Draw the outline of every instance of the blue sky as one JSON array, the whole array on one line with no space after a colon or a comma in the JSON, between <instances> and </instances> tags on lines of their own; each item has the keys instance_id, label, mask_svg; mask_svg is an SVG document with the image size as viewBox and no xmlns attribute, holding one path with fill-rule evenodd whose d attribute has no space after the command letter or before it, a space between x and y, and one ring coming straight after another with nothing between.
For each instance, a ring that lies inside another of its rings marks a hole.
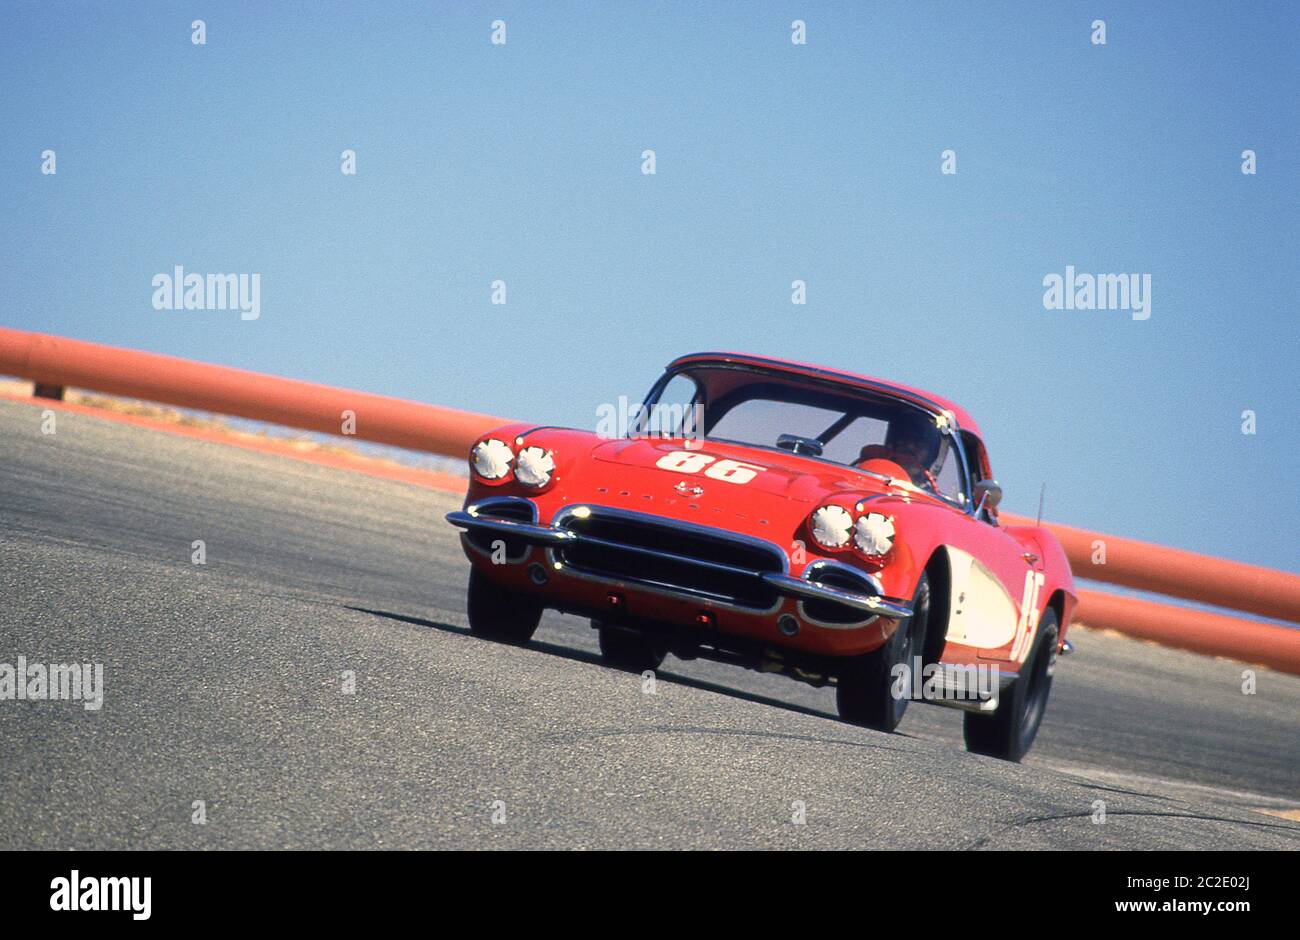
<instances>
[{"instance_id":1,"label":"blue sky","mask_svg":"<svg viewBox=\"0 0 1300 940\"><path fill-rule=\"evenodd\" d=\"M0 6L0 191L1 323L547 423L594 427L598 404L641 396L669 358L695 349L730 348L821 363L911 383L962 401L981 423L1010 509L1032 515L1044 480L1049 519L1271 566L1296 569L1300 448L1296 448L1300 186L1300 8L1293 4L959 3L239 4L22 4ZM244 323L234 311L155 311L150 280L178 264L190 271L260 273L262 317ZM1045 311L1042 279L1066 269L1152 274L1151 319L1135 322L1126 311ZM40 174L42 150L57 151L57 176ZM507 45L488 42L495 18L507 21ZM942 150L957 152L957 175L940 174ZM807 21L807 45L790 43L793 19ZM357 152L357 175L339 172L343 149ZM191 44L191 20L206 21L207 45ZM489 303L494 279L507 282L507 305ZM807 282L807 304L790 304L792 280ZM641 174L641 151L656 150L657 174ZM1243 410L1257 411L1258 434L1241 434ZM1258 153L1258 174L1241 173L1242 150ZM1089 42L1095 18L1106 20L1106 46Z\"/></svg>"}]
</instances>

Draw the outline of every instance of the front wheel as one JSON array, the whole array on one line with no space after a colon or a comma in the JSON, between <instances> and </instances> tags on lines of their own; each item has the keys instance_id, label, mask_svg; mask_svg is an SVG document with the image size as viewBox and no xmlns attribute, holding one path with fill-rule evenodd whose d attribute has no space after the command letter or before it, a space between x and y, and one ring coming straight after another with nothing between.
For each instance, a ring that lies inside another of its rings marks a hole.
<instances>
[{"instance_id":1,"label":"front wheel","mask_svg":"<svg viewBox=\"0 0 1300 940\"><path fill-rule=\"evenodd\" d=\"M912 599L912 615L898 625L892 637L878 649L850 660L838 676L836 692L838 711L843 720L891 733L901 721L909 700L906 690L912 688L912 682L906 682L899 686L895 673L898 666L910 671L913 667L913 655L919 656L925 648L930 609L930 590L927 577L922 575ZM913 681L919 682L920 677L912 677Z\"/></svg>"},{"instance_id":2,"label":"front wheel","mask_svg":"<svg viewBox=\"0 0 1300 940\"><path fill-rule=\"evenodd\" d=\"M541 604L531 598L515 593L489 580L475 568L470 573L467 601L467 613L471 634L499 642L522 645L529 641L537 628L543 609Z\"/></svg>"},{"instance_id":3,"label":"front wheel","mask_svg":"<svg viewBox=\"0 0 1300 940\"><path fill-rule=\"evenodd\" d=\"M1056 612L1049 607L1040 618L1038 636L1031 654L1027 657L1021 674L1001 696L998 708L991 716L968 712L964 716L964 738L968 751L1018 763L1030 749L1039 730L1050 692L1059 636Z\"/></svg>"}]
</instances>

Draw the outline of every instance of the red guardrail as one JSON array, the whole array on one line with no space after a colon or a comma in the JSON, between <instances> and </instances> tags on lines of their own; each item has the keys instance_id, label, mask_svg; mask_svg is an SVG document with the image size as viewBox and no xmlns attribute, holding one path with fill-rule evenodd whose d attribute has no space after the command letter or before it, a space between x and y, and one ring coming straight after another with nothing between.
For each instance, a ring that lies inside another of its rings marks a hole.
<instances>
[{"instance_id":1,"label":"red guardrail","mask_svg":"<svg viewBox=\"0 0 1300 940\"><path fill-rule=\"evenodd\" d=\"M507 423L506 419L60 337L0 328L0 372L48 386L76 386L118 395L275 423L342 436L345 411L355 415L355 438L460 458L483 430ZM1045 523L1060 539L1076 575L1266 616L1300 622L1300 576L1051 523ZM1076 618L1088 624L1210 654L1243 658L1300 674L1300 631L1177 607L1082 590ZM1093 564L1094 541L1105 542L1106 564ZM1031 520L1003 514L1004 522L1027 525Z\"/></svg>"},{"instance_id":2,"label":"red guardrail","mask_svg":"<svg viewBox=\"0 0 1300 940\"><path fill-rule=\"evenodd\" d=\"M1223 656L1263 665L1294 674L1300 674L1300 629L1246 621L1224 615L1088 590L1079 590L1079 603L1075 613L1076 620L1094 628L1111 629L1139 638L1208 655Z\"/></svg>"},{"instance_id":3,"label":"red guardrail","mask_svg":"<svg viewBox=\"0 0 1300 940\"><path fill-rule=\"evenodd\" d=\"M1071 564L1075 576L1186 599L1276 619L1300 622L1300 576L1130 539L1087 531L1055 523L1044 523L1059 539ZM1033 519L1002 513L1000 520L1013 525L1034 525ZM1105 563L1095 561L1103 549Z\"/></svg>"},{"instance_id":4,"label":"red guardrail","mask_svg":"<svg viewBox=\"0 0 1300 940\"><path fill-rule=\"evenodd\" d=\"M82 387L106 393L269 422L318 432L343 435L344 411L355 415L355 438L406 448L464 457L481 430L506 423L506 419L165 356L41 334L0 328L0 374L19 376L45 385Z\"/></svg>"}]
</instances>

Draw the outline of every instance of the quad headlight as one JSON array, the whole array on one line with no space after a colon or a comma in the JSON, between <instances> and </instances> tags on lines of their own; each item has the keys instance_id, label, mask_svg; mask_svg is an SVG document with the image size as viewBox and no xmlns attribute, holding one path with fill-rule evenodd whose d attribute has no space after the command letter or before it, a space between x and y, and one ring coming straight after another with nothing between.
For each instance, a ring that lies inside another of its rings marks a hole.
<instances>
[{"instance_id":1,"label":"quad headlight","mask_svg":"<svg viewBox=\"0 0 1300 940\"><path fill-rule=\"evenodd\" d=\"M892 549L896 532L892 519L880 513L872 512L859 517L854 527L854 543L863 554L877 557L884 556Z\"/></svg>"},{"instance_id":2,"label":"quad headlight","mask_svg":"<svg viewBox=\"0 0 1300 940\"><path fill-rule=\"evenodd\" d=\"M535 488L543 487L550 483L555 469L555 463L552 453L538 446L529 446L520 450L516 456L515 469L515 478L523 485Z\"/></svg>"},{"instance_id":3,"label":"quad headlight","mask_svg":"<svg viewBox=\"0 0 1300 940\"><path fill-rule=\"evenodd\" d=\"M508 442L495 438L487 438L477 443L471 450L470 461L474 474L483 480L495 482L503 480L513 470L514 480L523 486L533 489L541 489L553 482L556 465L553 452L539 446L522 447L516 454ZM522 439L515 439L516 446L523 444Z\"/></svg>"},{"instance_id":4,"label":"quad headlight","mask_svg":"<svg viewBox=\"0 0 1300 940\"><path fill-rule=\"evenodd\" d=\"M475 445L471 452L471 463L475 472L486 480L499 480L508 473L515 456L508 445L499 439L488 438Z\"/></svg>"},{"instance_id":5,"label":"quad headlight","mask_svg":"<svg viewBox=\"0 0 1300 940\"><path fill-rule=\"evenodd\" d=\"M816 510L812 515L811 522L813 539L824 548L842 548L848 544L854 524L852 515L843 507L835 505L825 505Z\"/></svg>"},{"instance_id":6,"label":"quad headlight","mask_svg":"<svg viewBox=\"0 0 1300 940\"><path fill-rule=\"evenodd\" d=\"M809 521L813 539L820 547L830 550L837 550L851 547L870 559L879 560L889 553L894 546L896 531L893 518L878 512L869 512L856 517L849 509L829 503L814 511Z\"/></svg>"}]
</instances>

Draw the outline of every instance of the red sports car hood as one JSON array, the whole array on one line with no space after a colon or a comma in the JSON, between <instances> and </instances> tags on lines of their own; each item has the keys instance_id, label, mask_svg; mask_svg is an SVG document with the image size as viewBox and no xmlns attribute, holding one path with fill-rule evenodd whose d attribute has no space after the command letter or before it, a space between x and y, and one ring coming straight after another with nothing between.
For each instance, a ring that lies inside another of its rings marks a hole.
<instances>
[{"instance_id":1,"label":"red sports car hood","mask_svg":"<svg viewBox=\"0 0 1300 940\"><path fill-rule=\"evenodd\" d=\"M627 468L614 479L627 479L651 490L653 494L671 495L678 482L703 489L699 502L736 508L752 503L751 509L781 516L774 504L779 501L796 503L791 509L801 518L824 499L837 495L883 493L887 489L883 482L834 464L738 445L712 441L687 446L680 440L622 439L599 442L590 453L595 460ZM739 461L739 469L722 461ZM699 455L715 458L706 462ZM679 455L692 455L694 461Z\"/></svg>"}]
</instances>

